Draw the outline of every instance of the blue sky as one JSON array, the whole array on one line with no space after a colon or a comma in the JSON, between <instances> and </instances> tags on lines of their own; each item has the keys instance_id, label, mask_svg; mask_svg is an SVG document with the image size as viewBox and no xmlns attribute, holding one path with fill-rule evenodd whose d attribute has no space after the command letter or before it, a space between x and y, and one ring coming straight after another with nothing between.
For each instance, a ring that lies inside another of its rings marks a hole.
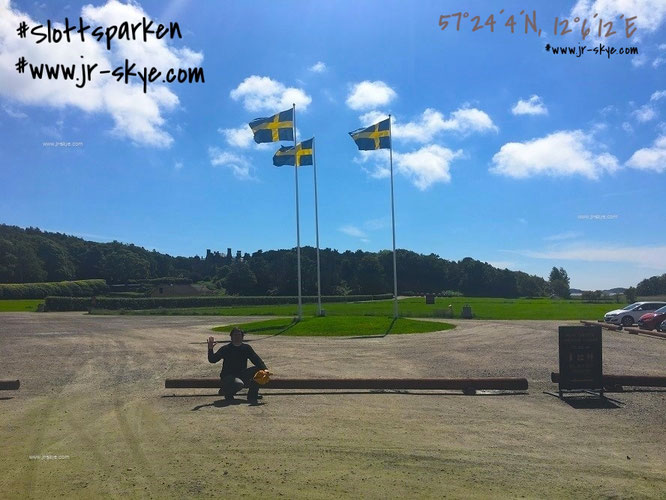
<instances>
[{"instance_id":1,"label":"blue sky","mask_svg":"<svg viewBox=\"0 0 666 500\"><path fill-rule=\"evenodd\" d=\"M272 156L281 144L255 145L247 122L287 109L295 101L298 139L316 138L321 246L345 250L391 248L390 193L387 150L360 154L347 132L393 114L393 129L397 247L455 260L469 256L498 266L545 276L553 265L567 269L573 287L591 289L634 285L643 278L666 272L666 204L666 2L637 0L632 13L621 11L622 1L504 2L502 15L496 2L475 2L457 32L452 25L440 31L439 17L458 11L451 2L356 1L206 2L21 2L0 0L0 222L74 234L95 241L120 240L175 255L205 255L206 248L250 252L296 246L294 168L272 166ZM136 78L127 86L99 73L81 90L70 81L35 80L13 68L20 56L32 63L94 63L113 68L127 58L141 66L204 68L205 84L152 83L144 95ZM23 19L30 26L83 16L89 25L105 27L144 16L160 22L178 21L183 39L113 42L111 51L95 41L35 45L35 37L19 38L16 30ZM554 18L591 18L595 15L615 22L617 34L607 38L581 40L579 21L568 36L553 35ZM312 167L299 169L301 245L315 243ZM616 48L638 47L638 55L555 55L546 46L596 47L599 43ZM524 33L523 9L534 10L542 35ZM491 13L498 24L473 32L470 18L479 14L482 25ZM635 17L636 33L626 39L622 15ZM517 17L516 34L503 25L511 12Z\"/></svg>"}]
</instances>

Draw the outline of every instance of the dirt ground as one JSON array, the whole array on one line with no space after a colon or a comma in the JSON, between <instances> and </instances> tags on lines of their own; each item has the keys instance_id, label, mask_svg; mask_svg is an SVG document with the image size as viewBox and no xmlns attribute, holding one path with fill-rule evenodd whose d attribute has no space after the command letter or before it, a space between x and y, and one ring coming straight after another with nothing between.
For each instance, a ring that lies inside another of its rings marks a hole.
<instances>
[{"instance_id":1,"label":"dirt ground","mask_svg":"<svg viewBox=\"0 0 666 500\"><path fill-rule=\"evenodd\" d=\"M548 377L557 367L557 326L576 322L452 320L459 328L445 332L370 339L263 337L247 337L275 375L306 377L428 377L525 376L531 388L524 394L467 396L440 392L351 392L265 391L261 406L225 405L214 390L164 390L164 378L217 376L221 366L208 364L204 342L213 326L253 320L257 318L94 316L78 313L9 313L0 315L0 379L21 379L21 390L0 392L0 498L96 497L164 497L319 498L441 498L445 497L516 498L666 498L666 390L640 390L609 394L621 403L615 408L593 408L565 403L543 392L557 388ZM603 331L604 370L608 373L659 374L666 372L666 340Z\"/></svg>"}]
</instances>

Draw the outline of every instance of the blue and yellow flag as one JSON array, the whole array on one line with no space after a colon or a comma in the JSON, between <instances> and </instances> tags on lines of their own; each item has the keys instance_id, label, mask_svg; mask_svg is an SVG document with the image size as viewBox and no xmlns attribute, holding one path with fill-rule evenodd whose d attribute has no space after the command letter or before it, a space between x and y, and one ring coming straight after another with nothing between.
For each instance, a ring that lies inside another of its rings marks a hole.
<instances>
[{"instance_id":1,"label":"blue and yellow flag","mask_svg":"<svg viewBox=\"0 0 666 500\"><path fill-rule=\"evenodd\" d=\"M368 150L387 149L391 147L390 122L389 123L390 117L367 128L359 129L349 133L352 138L360 150Z\"/></svg>"},{"instance_id":2,"label":"blue and yellow flag","mask_svg":"<svg viewBox=\"0 0 666 500\"><path fill-rule=\"evenodd\" d=\"M258 118L249 123L249 125L254 135L254 141L257 143L262 143L294 140L293 133L293 108L279 113L270 117L262 118Z\"/></svg>"},{"instance_id":3,"label":"blue and yellow flag","mask_svg":"<svg viewBox=\"0 0 666 500\"><path fill-rule=\"evenodd\" d=\"M295 147L281 147L275 154L273 158L273 162L274 166L292 165L298 166L313 165L313 142L314 138L298 143Z\"/></svg>"}]
</instances>

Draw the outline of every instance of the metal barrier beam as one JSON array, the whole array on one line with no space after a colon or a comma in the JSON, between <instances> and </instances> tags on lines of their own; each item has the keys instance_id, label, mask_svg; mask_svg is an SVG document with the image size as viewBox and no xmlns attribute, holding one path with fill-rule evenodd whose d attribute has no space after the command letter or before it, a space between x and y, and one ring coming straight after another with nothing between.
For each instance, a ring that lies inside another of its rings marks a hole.
<instances>
[{"instance_id":1,"label":"metal barrier beam","mask_svg":"<svg viewBox=\"0 0 666 500\"><path fill-rule=\"evenodd\" d=\"M20 386L20 381L18 380L0 380L0 390L18 390Z\"/></svg>"},{"instance_id":2,"label":"metal barrier beam","mask_svg":"<svg viewBox=\"0 0 666 500\"><path fill-rule=\"evenodd\" d=\"M451 379L447 378L425 379L376 378L372 379L348 378L273 378L261 388L266 389L393 389L444 390L528 390L528 381L524 378L465 378ZM165 388L177 389L192 388L221 388L221 378L200 378L198 379L165 379Z\"/></svg>"},{"instance_id":3,"label":"metal barrier beam","mask_svg":"<svg viewBox=\"0 0 666 500\"><path fill-rule=\"evenodd\" d=\"M581 320L580 322L588 326L600 326L603 328L615 331L620 331L624 327L602 322L601 322Z\"/></svg>"},{"instance_id":4,"label":"metal barrier beam","mask_svg":"<svg viewBox=\"0 0 666 500\"><path fill-rule=\"evenodd\" d=\"M603 374L603 383L605 387L620 386L651 387L666 387L666 376L652 376L630 375L619 375ZM551 372L551 381L555 383L559 382L559 372Z\"/></svg>"},{"instance_id":5,"label":"metal barrier beam","mask_svg":"<svg viewBox=\"0 0 666 500\"><path fill-rule=\"evenodd\" d=\"M666 333L659 332L655 331L646 330L638 328L625 328L625 329L628 333L637 334L649 335L650 336L662 338L666 338Z\"/></svg>"}]
</instances>

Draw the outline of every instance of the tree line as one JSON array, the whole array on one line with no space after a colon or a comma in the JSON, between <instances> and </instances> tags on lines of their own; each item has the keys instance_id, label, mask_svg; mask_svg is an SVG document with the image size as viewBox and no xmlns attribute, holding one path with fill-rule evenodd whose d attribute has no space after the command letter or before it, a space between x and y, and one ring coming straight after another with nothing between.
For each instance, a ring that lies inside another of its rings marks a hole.
<instances>
[{"instance_id":1,"label":"tree line","mask_svg":"<svg viewBox=\"0 0 666 500\"><path fill-rule=\"evenodd\" d=\"M659 276L655 276L645 279L638 283L636 287L636 291L638 295L643 296L649 296L666 295L666 274Z\"/></svg>"},{"instance_id":2,"label":"tree line","mask_svg":"<svg viewBox=\"0 0 666 500\"><path fill-rule=\"evenodd\" d=\"M169 255L120 242L98 243L59 233L46 232L39 229L0 225L0 282L9 283L74 280L101 278L112 284L167 277L208 282L230 294L249 295L297 295L296 249L262 251L232 257L230 251L225 254L207 251L205 256L186 257ZM549 280L522 272L496 268L487 263L467 257L459 261L446 260L435 254L424 255L400 248L397 253L398 294L462 294L466 296L509 297L535 297L553 294L568 295L569 280L565 270L554 268ZM339 251L327 248L320 250L322 293L326 295L370 294L391 293L393 286L392 252ZM301 250L302 290L303 295L316 295L316 249L304 246Z\"/></svg>"}]
</instances>

